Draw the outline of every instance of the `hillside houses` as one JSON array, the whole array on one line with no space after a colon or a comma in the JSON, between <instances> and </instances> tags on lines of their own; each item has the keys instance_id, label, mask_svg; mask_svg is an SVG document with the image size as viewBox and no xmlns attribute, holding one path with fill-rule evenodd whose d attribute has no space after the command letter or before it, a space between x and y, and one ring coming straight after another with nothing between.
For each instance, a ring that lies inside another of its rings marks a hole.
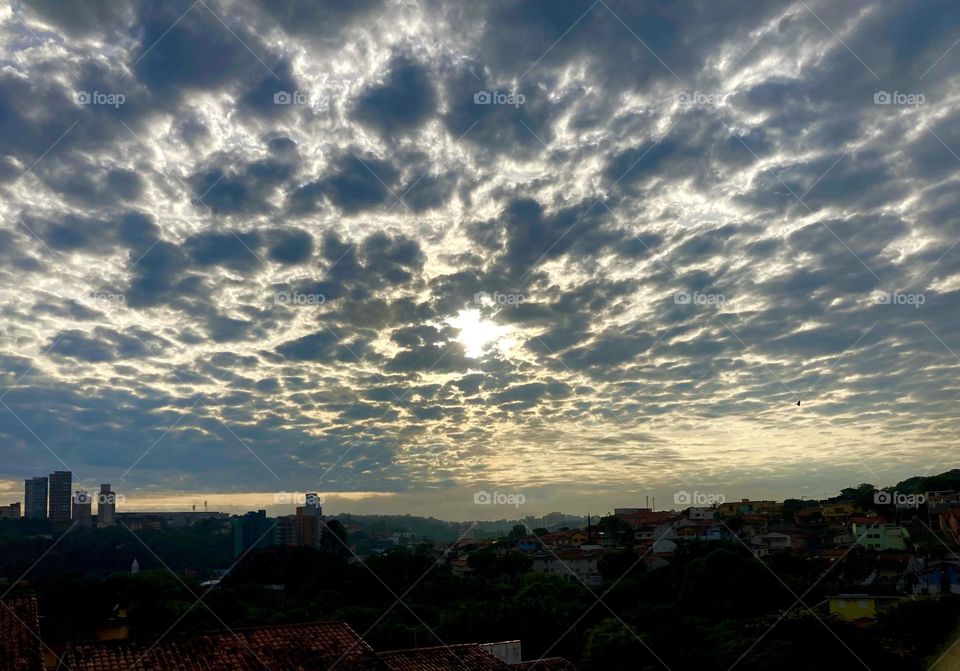
<instances>
[{"instance_id":1,"label":"hillside houses","mask_svg":"<svg viewBox=\"0 0 960 671\"><path fill-rule=\"evenodd\" d=\"M677 510L660 511L649 508L617 508L613 514L580 529L563 529L545 534L481 542L455 548L448 560L455 574L469 580L474 576L467 557L476 550L495 551L502 557L525 557L531 572L592 586L603 584L603 559L609 552L630 553L651 572L669 566L673 555L686 543L733 543L750 550L761 562L783 553L824 565L839 564L831 577L832 585L843 587L829 598L831 613L854 620L871 619L879 609L896 600L926 595L960 594L960 561L953 557L938 559L936 544L931 540L928 522L960 541L960 493L930 493L938 512L916 509L901 510L893 506L865 506L851 500L803 501L794 499L789 502L745 499Z\"/></svg>"}]
</instances>

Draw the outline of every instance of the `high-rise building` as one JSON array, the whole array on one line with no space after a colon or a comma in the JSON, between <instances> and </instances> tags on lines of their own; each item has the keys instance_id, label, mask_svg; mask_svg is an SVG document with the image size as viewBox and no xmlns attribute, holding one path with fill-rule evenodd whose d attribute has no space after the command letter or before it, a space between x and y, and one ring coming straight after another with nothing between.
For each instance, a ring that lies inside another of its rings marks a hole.
<instances>
[{"instance_id":1,"label":"high-rise building","mask_svg":"<svg viewBox=\"0 0 960 671\"><path fill-rule=\"evenodd\" d=\"M74 494L72 502L72 518L79 527L84 528L92 528L92 499L89 493L85 490L77 490Z\"/></svg>"},{"instance_id":2,"label":"high-rise building","mask_svg":"<svg viewBox=\"0 0 960 671\"><path fill-rule=\"evenodd\" d=\"M72 475L71 471L56 471L49 476L49 519L53 521L69 521L71 517Z\"/></svg>"},{"instance_id":3,"label":"high-rise building","mask_svg":"<svg viewBox=\"0 0 960 671\"><path fill-rule=\"evenodd\" d=\"M25 480L24 498L25 508L25 517L32 519L47 519L48 478L39 476Z\"/></svg>"},{"instance_id":4,"label":"high-rise building","mask_svg":"<svg viewBox=\"0 0 960 671\"><path fill-rule=\"evenodd\" d=\"M298 528L298 545L305 545L319 549L323 525L321 499L317 493L307 493L305 501L305 505L296 509Z\"/></svg>"},{"instance_id":5,"label":"high-rise building","mask_svg":"<svg viewBox=\"0 0 960 671\"><path fill-rule=\"evenodd\" d=\"M0 506L0 519L19 519L21 516L21 503L18 501L5 506Z\"/></svg>"},{"instance_id":6,"label":"high-rise building","mask_svg":"<svg viewBox=\"0 0 960 671\"><path fill-rule=\"evenodd\" d=\"M282 546L294 546L298 545L297 517L290 515L277 517L274 533L274 544Z\"/></svg>"},{"instance_id":7,"label":"high-rise building","mask_svg":"<svg viewBox=\"0 0 960 671\"><path fill-rule=\"evenodd\" d=\"M115 523L116 501L116 493L112 491L109 483L101 484L100 491L98 497L97 522L98 527L104 527L111 526Z\"/></svg>"},{"instance_id":8,"label":"high-rise building","mask_svg":"<svg viewBox=\"0 0 960 671\"><path fill-rule=\"evenodd\" d=\"M254 512L249 512L242 516L234 517L231 521L234 533L234 557L238 558L252 548L266 548L272 545L275 535L271 533L274 522L267 517L265 509Z\"/></svg>"}]
</instances>

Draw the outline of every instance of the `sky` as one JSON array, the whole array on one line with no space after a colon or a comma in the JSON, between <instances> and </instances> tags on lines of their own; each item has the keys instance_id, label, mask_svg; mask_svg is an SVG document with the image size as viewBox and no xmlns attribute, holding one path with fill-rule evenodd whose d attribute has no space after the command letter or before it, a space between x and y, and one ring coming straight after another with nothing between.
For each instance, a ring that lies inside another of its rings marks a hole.
<instances>
[{"instance_id":1,"label":"sky","mask_svg":"<svg viewBox=\"0 0 960 671\"><path fill-rule=\"evenodd\" d=\"M960 348L960 6L951 1L915 3L563 1L457 3L428 0L117 2L13 1L0 11L0 503L22 498L22 479L68 468L85 489L107 481L126 498L120 509L211 507L287 509L293 492L322 492L329 512L410 513L460 520L591 512L702 499L817 497L863 481L883 486L956 466Z\"/></svg>"}]
</instances>

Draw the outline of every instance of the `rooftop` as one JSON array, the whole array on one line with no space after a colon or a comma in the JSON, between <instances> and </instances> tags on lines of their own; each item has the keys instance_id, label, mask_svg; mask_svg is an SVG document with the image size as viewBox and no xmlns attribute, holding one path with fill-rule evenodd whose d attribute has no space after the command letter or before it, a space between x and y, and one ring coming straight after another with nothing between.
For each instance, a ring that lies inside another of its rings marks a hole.
<instances>
[{"instance_id":1,"label":"rooftop","mask_svg":"<svg viewBox=\"0 0 960 671\"><path fill-rule=\"evenodd\" d=\"M36 598L31 596L0 600L0 671L42 671L43 667Z\"/></svg>"}]
</instances>

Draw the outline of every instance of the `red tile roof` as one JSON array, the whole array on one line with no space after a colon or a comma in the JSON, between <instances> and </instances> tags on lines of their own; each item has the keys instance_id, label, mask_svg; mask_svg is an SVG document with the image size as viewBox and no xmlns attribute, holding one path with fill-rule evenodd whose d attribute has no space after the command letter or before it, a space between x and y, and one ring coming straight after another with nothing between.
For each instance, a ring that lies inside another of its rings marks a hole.
<instances>
[{"instance_id":1,"label":"red tile roof","mask_svg":"<svg viewBox=\"0 0 960 671\"><path fill-rule=\"evenodd\" d=\"M0 671L42 671L43 666L36 598L32 596L0 600Z\"/></svg>"},{"instance_id":2,"label":"red tile roof","mask_svg":"<svg viewBox=\"0 0 960 671\"><path fill-rule=\"evenodd\" d=\"M345 655L338 668L361 671L380 671L388 668L344 621L237 629L233 632L217 632L172 636L159 641L139 640L104 641L68 644L61 668L73 671L251 671L320 671L329 668Z\"/></svg>"},{"instance_id":3,"label":"red tile roof","mask_svg":"<svg viewBox=\"0 0 960 671\"><path fill-rule=\"evenodd\" d=\"M380 657L386 662L389 669L395 671L504 671L517 667L510 666L481 648L479 644L459 644L443 647L416 648L407 650L399 650L380 653Z\"/></svg>"}]
</instances>

